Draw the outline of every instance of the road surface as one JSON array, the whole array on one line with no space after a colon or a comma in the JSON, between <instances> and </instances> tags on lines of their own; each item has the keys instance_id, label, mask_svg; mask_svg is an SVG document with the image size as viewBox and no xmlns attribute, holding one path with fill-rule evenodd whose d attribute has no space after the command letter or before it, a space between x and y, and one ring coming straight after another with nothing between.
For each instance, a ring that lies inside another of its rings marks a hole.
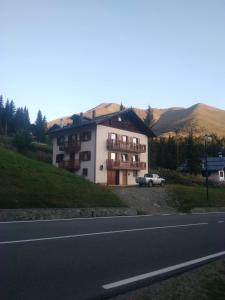
<instances>
[{"instance_id":1,"label":"road surface","mask_svg":"<svg viewBox=\"0 0 225 300\"><path fill-rule=\"evenodd\" d=\"M0 299L39 300L61 299L66 300L101 299L146 284L150 283L217 258L225 256L225 213L208 213L187 215L179 214L154 216L118 217L42 221L8 222L0 222Z\"/></svg>"}]
</instances>

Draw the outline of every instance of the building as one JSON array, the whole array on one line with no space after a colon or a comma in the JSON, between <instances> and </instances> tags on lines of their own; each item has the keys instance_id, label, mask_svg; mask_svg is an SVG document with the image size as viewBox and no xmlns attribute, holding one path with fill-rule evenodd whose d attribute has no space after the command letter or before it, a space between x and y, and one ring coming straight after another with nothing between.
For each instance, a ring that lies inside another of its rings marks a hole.
<instances>
[{"instance_id":1,"label":"building","mask_svg":"<svg viewBox=\"0 0 225 300\"><path fill-rule=\"evenodd\" d=\"M86 178L95 183L114 185L130 185L135 184L135 180L136 176L142 176L148 172L148 138L155 137L153 133L144 123L131 108L104 116L96 117L94 110L92 118L87 118L82 114L72 116L73 124L62 128L55 128L49 132L53 145L53 165L76 173Z\"/></svg>"},{"instance_id":2,"label":"building","mask_svg":"<svg viewBox=\"0 0 225 300\"><path fill-rule=\"evenodd\" d=\"M222 157L222 156L220 153L218 157L207 157L207 165L208 175L210 180L215 182L219 182L221 183L225 182L225 157ZM202 175L205 176L206 176L206 164L205 159L202 159Z\"/></svg>"}]
</instances>

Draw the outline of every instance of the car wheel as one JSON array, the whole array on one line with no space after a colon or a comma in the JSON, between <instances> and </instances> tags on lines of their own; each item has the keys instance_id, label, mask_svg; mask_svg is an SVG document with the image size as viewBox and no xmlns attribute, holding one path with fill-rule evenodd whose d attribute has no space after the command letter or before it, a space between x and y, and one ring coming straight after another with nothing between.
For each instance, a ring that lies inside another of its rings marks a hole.
<instances>
[{"instance_id":1,"label":"car wheel","mask_svg":"<svg viewBox=\"0 0 225 300\"><path fill-rule=\"evenodd\" d=\"M148 187L152 187L153 185L152 181L151 180L148 184Z\"/></svg>"}]
</instances>

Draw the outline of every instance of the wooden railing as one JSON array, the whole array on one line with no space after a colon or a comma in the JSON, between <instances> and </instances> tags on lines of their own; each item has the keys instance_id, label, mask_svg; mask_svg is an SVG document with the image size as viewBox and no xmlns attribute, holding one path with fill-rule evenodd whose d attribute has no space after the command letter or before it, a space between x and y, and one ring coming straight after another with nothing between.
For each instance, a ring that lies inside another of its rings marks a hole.
<instances>
[{"instance_id":1,"label":"wooden railing","mask_svg":"<svg viewBox=\"0 0 225 300\"><path fill-rule=\"evenodd\" d=\"M130 152L141 153L145 153L146 151L146 145L142 144L137 144L128 142L128 143L120 141L116 141L108 139L107 140L107 149L111 151L121 151Z\"/></svg>"},{"instance_id":2,"label":"wooden railing","mask_svg":"<svg viewBox=\"0 0 225 300\"><path fill-rule=\"evenodd\" d=\"M67 169L68 170L75 171L80 169L80 161L77 159L73 160L64 161L66 160L64 160L58 163L58 166L61 168Z\"/></svg>"},{"instance_id":3,"label":"wooden railing","mask_svg":"<svg viewBox=\"0 0 225 300\"><path fill-rule=\"evenodd\" d=\"M111 170L115 169L134 170L145 170L146 168L146 163L144 162L135 161L137 162L130 161L114 160L107 159L107 169Z\"/></svg>"},{"instance_id":4,"label":"wooden railing","mask_svg":"<svg viewBox=\"0 0 225 300\"><path fill-rule=\"evenodd\" d=\"M69 141L65 142L59 145L59 149L60 151L69 152L79 152L81 148L81 145L80 141Z\"/></svg>"}]
</instances>

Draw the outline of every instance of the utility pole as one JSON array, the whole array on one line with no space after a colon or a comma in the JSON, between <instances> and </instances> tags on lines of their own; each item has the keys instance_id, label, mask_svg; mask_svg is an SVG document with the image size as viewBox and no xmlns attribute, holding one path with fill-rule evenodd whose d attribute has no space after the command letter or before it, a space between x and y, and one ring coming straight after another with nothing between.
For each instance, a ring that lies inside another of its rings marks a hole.
<instances>
[{"instance_id":1,"label":"utility pole","mask_svg":"<svg viewBox=\"0 0 225 300\"><path fill-rule=\"evenodd\" d=\"M205 173L206 171L205 175L206 179L205 181L206 189L206 198L208 202L209 199L209 194L208 179L208 160L207 149L208 144L207 142L212 140L211 136L205 135L205 145L204 149L205 155Z\"/></svg>"}]
</instances>

